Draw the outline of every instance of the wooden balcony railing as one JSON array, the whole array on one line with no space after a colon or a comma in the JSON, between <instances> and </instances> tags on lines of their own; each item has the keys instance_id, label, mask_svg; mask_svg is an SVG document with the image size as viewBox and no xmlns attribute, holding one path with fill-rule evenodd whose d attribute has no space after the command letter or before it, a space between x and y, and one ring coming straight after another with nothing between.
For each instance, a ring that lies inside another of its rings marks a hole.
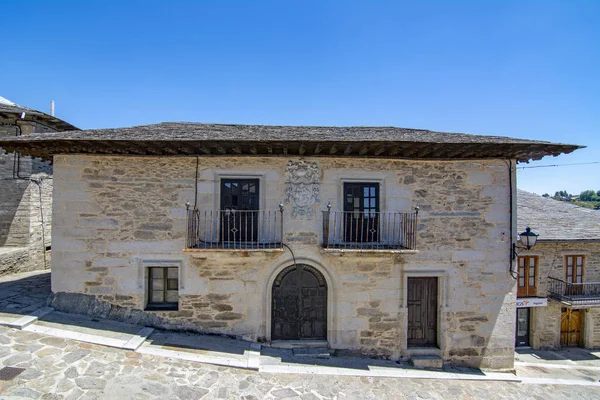
<instances>
[{"instance_id":1,"label":"wooden balcony railing","mask_svg":"<svg viewBox=\"0 0 600 400\"><path fill-rule=\"evenodd\" d=\"M548 277L548 295L549 297L569 305L573 306L600 305L600 282L586 283L569 283L565 281L551 277Z\"/></svg>"},{"instance_id":2,"label":"wooden balcony railing","mask_svg":"<svg viewBox=\"0 0 600 400\"><path fill-rule=\"evenodd\" d=\"M187 233L186 248L202 250L245 250L282 249L283 225L283 209L276 211L250 210L224 210L206 211L190 208L187 212Z\"/></svg>"},{"instance_id":3,"label":"wooden balcony railing","mask_svg":"<svg viewBox=\"0 0 600 400\"><path fill-rule=\"evenodd\" d=\"M323 248L361 251L368 250L389 250L416 249L416 237L418 209L413 213L387 212L366 212L352 211L348 212L323 210Z\"/></svg>"}]
</instances>

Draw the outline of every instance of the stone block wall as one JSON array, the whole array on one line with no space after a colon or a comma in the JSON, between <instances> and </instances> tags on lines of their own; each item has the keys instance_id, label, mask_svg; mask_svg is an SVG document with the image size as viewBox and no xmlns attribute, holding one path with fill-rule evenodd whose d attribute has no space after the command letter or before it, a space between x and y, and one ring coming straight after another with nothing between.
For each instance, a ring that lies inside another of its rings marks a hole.
<instances>
[{"instance_id":1,"label":"stone block wall","mask_svg":"<svg viewBox=\"0 0 600 400\"><path fill-rule=\"evenodd\" d=\"M600 348L600 308L593 308L588 310L587 309L588 316L587 314L585 320L587 324L584 329L586 336L586 343L588 347L597 349Z\"/></svg>"},{"instance_id":2,"label":"stone block wall","mask_svg":"<svg viewBox=\"0 0 600 400\"><path fill-rule=\"evenodd\" d=\"M52 176L52 167L50 163L28 157L19 157L13 153L7 153L0 148L0 228L0 276L11 273L29 271L44 268L44 253L49 260L49 254L46 250L42 238L42 217L44 221L45 242L49 247L51 242ZM19 131L15 125L19 124L21 134L25 135L35 132L54 132L52 128L40 124L34 121L24 120L19 120L15 118L0 118L0 136L15 136ZM40 182L42 191L40 203L40 190L34 180ZM22 179L15 176L16 171ZM51 266L47 261L47 268Z\"/></svg>"},{"instance_id":3,"label":"stone block wall","mask_svg":"<svg viewBox=\"0 0 600 400\"><path fill-rule=\"evenodd\" d=\"M531 309L530 320L530 343L532 348L537 349L555 349L560 348L561 311L562 307L561 303L549 299L547 307L535 307Z\"/></svg>"},{"instance_id":4,"label":"stone block wall","mask_svg":"<svg viewBox=\"0 0 600 400\"><path fill-rule=\"evenodd\" d=\"M408 277L426 276L439 278L438 343L444 359L455 364L494 368L513 368L515 317L515 282L510 276L509 171L504 161L425 161L313 157L306 160L320 165L320 195L311 210L312 216L291 217L292 204L285 203L285 235L298 263L314 266L326 277L328 288L328 342L331 347L397 358L407 356L406 333L407 314L406 285ZM240 252L184 252L186 225L185 202L194 202L196 157L135 157L58 155L54 159L53 289L58 307L69 308L69 294L80 302L81 294L103 304L96 309L125 318L138 318L157 326L227 334L251 340L270 340L271 284L279 272L293 262L289 251ZM381 212L410 212L419 205L417 252L391 253L354 253L325 250L318 245L322 239L322 213L329 201L335 210L343 210L342 191L344 181L367 181L380 183ZM278 210L278 204L285 199L286 157L200 157L197 199L199 210L217 210L220 179L227 177L254 177L260 180L262 210ZM143 311L147 301L147 266L172 265L180 267L179 307L177 311Z\"/></svg>"}]
</instances>

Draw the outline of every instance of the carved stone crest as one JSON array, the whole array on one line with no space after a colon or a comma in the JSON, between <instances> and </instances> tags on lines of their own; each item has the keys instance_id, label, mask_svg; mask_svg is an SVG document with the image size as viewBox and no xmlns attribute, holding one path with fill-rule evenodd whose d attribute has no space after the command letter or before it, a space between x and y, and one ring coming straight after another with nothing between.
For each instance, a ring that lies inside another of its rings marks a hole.
<instances>
[{"instance_id":1,"label":"carved stone crest","mask_svg":"<svg viewBox=\"0 0 600 400\"><path fill-rule=\"evenodd\" d=\"M320 170L317 163L303 160L295 161L290 160L287 164L285 176L285 189L286 201L292 205L292 218L303 217L312 217L312 206L319 202L320 182Z\"/></svg>"}]
</instances>

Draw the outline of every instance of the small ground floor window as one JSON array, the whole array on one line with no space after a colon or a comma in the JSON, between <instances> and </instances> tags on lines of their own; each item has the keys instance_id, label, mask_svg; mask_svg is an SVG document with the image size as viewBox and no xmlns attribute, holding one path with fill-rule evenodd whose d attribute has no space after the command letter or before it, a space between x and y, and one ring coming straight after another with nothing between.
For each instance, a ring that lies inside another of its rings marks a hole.
<instances>
[{"instance_id":1,"label":"small ground floor window","mask_svg":"<svg viewBox=\"0 0 600 400\"><path fill-rule=\"evenodd\" d=\"M148 267L148 298L147 309L152 310L177 310L178 306L178 290L179 286L178 271L178 267Z\"/></svg>"}]
</instances>

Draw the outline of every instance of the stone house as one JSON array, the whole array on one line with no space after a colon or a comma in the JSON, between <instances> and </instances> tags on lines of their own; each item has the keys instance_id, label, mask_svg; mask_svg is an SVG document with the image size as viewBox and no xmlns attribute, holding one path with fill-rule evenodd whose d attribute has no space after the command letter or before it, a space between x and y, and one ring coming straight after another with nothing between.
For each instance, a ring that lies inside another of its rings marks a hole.
<instances>
[{"instance_id":1,"label":"stone house","mask_svg":"<svg viewBox=\"0 0 600 400\"><path fill-rule=\"evenodd\" d=\"M0 148L0 275L46 268L50 268L49 252L51 239L51 219L52 167L49 162L6 152ZM7 138L24 135L25 136L35 132L53 132L78 129L72 125L51 115L16 104L0 96L0 138Z\"/></svg>"},{"instance_id":2,"label":"stone house","mask_svg":"<svg viewBox=\"0 0 600 400\"><path fill-rule=\"evenodd\" d=\"M517 324L516 335L516 346L530 346L535 349L577 346L589 348L600 348L600 212L576 206L567 202L550 199L520 190L517 193L518 225L518 233L529 227L539 236L536 245L529 250L518 250Z\"/></svg>"},{"instance_id":3,"label":"stone house","mask_svg":"<svg viewBox=\"0 0 600 400\"><path fill-rule=\"evenodd\" d=\"M513 276L512 244L516 239L515 163L573 151L579 146L506 138L397 128L256 126L166 123L130 128L75 131L0 140L3 147L54 160L52 304L56 309L91 314L160 327L223 334L274 345L326 345L334 349L396 358L427 357L454 364L491 368L513 368L516 286Z\"/></svg>"}]
</instances>

